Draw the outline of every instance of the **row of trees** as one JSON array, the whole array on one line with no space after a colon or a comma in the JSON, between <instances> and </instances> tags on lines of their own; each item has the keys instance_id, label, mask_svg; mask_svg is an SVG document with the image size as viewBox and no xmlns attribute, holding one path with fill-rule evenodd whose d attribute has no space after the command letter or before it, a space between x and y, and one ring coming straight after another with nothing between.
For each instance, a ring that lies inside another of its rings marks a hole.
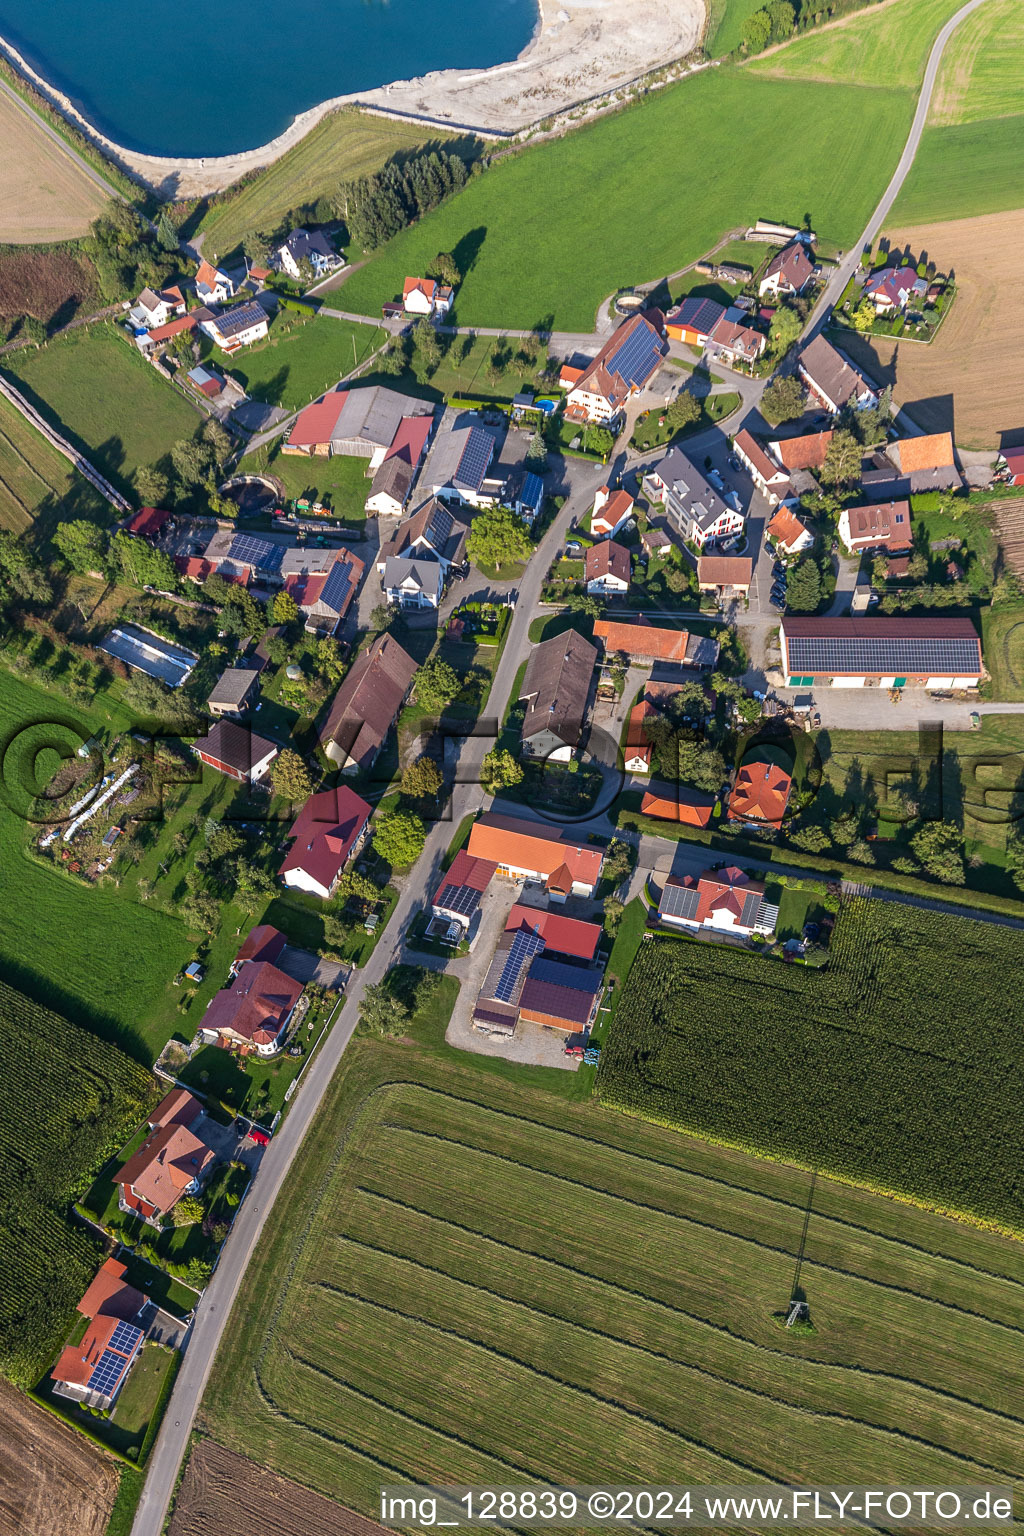
<instances>
[{"instance_id":1,"label":"row of trees","mask_svg":"<svg viewBox=\"0 0 1024 1536\"><path fill-rule=\"evenodd\" d=\"M375 174L342 184L331 203L334 216L344 220L352 243L370 251L384 244L402 229L437 206L466 183L469 174L465 162L457 155L443 149L418 154L401 164L393 162Z\"/></svg>"}]
</instances>

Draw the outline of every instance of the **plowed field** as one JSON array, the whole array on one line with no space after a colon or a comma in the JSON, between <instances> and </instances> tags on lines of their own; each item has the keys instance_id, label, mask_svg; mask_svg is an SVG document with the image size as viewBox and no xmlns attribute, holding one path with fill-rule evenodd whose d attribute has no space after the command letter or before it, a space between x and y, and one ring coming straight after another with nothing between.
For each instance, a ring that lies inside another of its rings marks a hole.
<instances>
[{"instance_id":1,"label":"plowed field","mask_svg":"<svg viewBox=\"0 0 1024 1536\"><path fill-rule=\"evenodd\" d=\"M0 141L4 146L3 164L0 173L0 243L27 244L62 240L87 234L89 223L101 212L107 199L102 191L69 156L45 134L34 119L6 95L0 94Z\"/></svg>"},{"instance_id":2,"label":"plowed field","mask_svg":"<svg viewBox=\"0 0 1024 1536\"><path fill-rule=\"evenodd\" d=\"M60 1532L82 1536L103 1536L116 1493L118 1481L118 1465L82 1437L0 1380L0 1423L4 1424L0 1444L0 1530L7 1536L51 1536Z\"/></svg>"},{"instance_id":3,"label":"plowed field","mask_svg":"<svg viewBox=\"0 0 1024 1536\"><path fill-rule=\"evenodd\" d=\"M381 1526L288 1479L275 1474L209 1440L201 1440L189 1458L168 1536L386 1536Z\"/></svg>"}]
</instances>

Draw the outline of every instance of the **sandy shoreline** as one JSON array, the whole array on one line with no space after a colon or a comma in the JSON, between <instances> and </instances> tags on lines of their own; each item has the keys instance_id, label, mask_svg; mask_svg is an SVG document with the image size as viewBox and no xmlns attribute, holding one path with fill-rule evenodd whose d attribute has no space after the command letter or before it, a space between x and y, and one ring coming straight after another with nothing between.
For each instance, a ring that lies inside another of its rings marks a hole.
<instances>
[{"instance_id":1,"label":"sandy shoreline","mask_svg":"<svg viewBox=\"0 0 1024 1536\"><path fill-rule=\"evenodd\" d=\"M330 111L351 104L458 130L503 137L599 95L627 86L645 73L684 58L700 43L705 15L704 0L539 0L540 14L533 37L516 60L484 70L439 70L421 77L329 99L298 115L286 130L264 146L226 156L186 159L141 154L121 147L94 128L66 95L55 89L1 36L0 49L26 79L114 162L167 197L186 197L221 190L243 175L273 162L300 140Z\"/></svg>"}]
</instances>

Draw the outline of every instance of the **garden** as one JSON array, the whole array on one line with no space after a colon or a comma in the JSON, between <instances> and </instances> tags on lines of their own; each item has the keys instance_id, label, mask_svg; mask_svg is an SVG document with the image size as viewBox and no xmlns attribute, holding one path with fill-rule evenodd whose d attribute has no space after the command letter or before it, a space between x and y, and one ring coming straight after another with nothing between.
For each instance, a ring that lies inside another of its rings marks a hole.
<instances>
[{"instance_id":1,"label":"garden","mask_svg":"<svg viewBox=\"0 0 1024 1536\"><path fill-rule=\"evenodd\" d=\"M152 1448L182 1358L176 1349L147 1339L133 1365L112 1409L105 1410L78 1404L56 1393L49 1372L35 1387L31 1395L55 1413L122 1457L143 1466ZM65 1344L77 1343L88 1325L89 1319L80 1316Z\"/></svg>"}]
</instances>

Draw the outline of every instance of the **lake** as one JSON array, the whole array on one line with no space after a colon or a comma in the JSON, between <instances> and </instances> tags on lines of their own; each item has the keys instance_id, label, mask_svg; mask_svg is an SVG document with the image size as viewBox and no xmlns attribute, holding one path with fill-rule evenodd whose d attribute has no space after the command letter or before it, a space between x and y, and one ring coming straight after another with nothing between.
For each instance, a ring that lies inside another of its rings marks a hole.
<instances>
[{"instance_id":1,"label":"lake","mask_svg":"<svg viewBox=\"0 0 1024 1536\"><path fill-rule=\"evenodd\" d=\"M115 142L137 151L181 157L214 156L255 148L282 133L296 115L326 99L449 67L485 68L514 59L530 39L538 19L537 0L291 0L287 5L264 0L222 7L208 3L183 6L176 0L0 0L0 32L44 78L71 98L85 117Z\"/></svg>"}]
</instances>

